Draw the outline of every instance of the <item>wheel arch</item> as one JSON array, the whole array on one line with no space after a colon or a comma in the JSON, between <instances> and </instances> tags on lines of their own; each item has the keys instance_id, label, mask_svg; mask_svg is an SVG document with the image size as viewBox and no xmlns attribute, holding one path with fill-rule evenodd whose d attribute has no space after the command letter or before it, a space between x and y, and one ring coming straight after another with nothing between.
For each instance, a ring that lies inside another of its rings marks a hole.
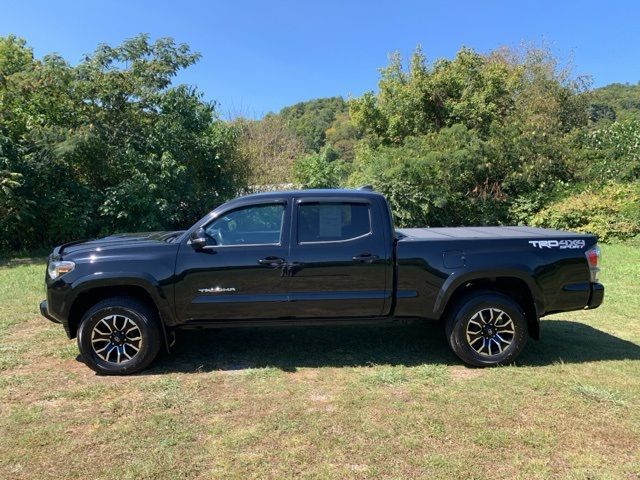
<instances>
[{"instance_id":1,"label":"wheel arch","mask_svg":"<svg viewBox=\"0 0 640 480\"><path fill-rule=\"evenodd\" d=\"M503 271L500 275L486 275L478 274L465 276L454 283L445 291L441 291L435 306L436 311L443 319L457 305L460 299L476 291L487 290L498 292L506 295L515 300L523 309L527 323L529 336L536 340L540 337L539 314L541 308L539 292L535 285L532 289L531 278L526 279L521 275L514 275Z\"/></svg>"},{"instance_id":2,"label":"wheel arch","mask_svg":"<svg viewBox=\"0 0 640 480\"><path fill-rule=\"evenodd\" d=\"M76 292L68 307L67 323L66 327L69 338L75 338L81 320L84 314L90 307L107 298L119 296L131 297L144 302L156 311L160 320L160 325L165 343L168 349L169 341L167 331L167 324L173 324L173 315L166 297L160 286L146 278L119 275L112 278L102 278L98 280L83 280L76 282L72 285L72 289Z\"/></svg>"}]
</instances>

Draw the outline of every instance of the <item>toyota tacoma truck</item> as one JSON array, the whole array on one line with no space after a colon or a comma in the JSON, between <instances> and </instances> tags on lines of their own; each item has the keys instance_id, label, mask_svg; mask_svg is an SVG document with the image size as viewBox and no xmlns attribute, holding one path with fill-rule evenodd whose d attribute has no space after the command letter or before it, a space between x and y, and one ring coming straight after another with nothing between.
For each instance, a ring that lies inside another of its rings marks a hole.
<instances>
[{"instance_id":1,"label":"toyota tacoma truck","mask_svg":"<svg viewBox=\"0 0 640 480\"><path fill-rule=\"evenodd\" d=\"M162 348L169 349L176 329L277 325L312 325L401 322L411 319L442 320L450 348L466 364L479 367L513 362L525 346L528 336L538 340L540 332L539 318L555 312L597 308L603 300L604 288L598 281L600 252L594 235L520 226L395 229L388 204L383 196L369 189L284 191L249 195L224 203L185 231L123 234L59 245L49 257L46 274L47 299L40 304L41 315L63 326L69 339L76 337L81 356L89 367L102 374L128 374L147 368Z\"/></svg>"}]
</instances>

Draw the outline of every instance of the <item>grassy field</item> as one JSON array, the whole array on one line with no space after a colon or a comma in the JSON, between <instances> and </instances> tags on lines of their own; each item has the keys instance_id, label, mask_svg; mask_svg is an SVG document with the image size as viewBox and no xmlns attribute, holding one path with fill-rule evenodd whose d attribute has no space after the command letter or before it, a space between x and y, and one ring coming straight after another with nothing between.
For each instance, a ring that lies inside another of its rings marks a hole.
<instances>
[{"instance_id":1,"label":"grassy field","mask_svg":"<svg viewBox=\"0 0 640 480\"><path fill-rule=\"evenodd\" d=\"M247 329L243 330L180 334L175 354L162 356L145 374L126 378L99 377L77 360L76 344L67 340L61 328L38 316L37 305L43 294L43 261L5 261L0 270L0 479L76 478L165 479L172 478L527 478L640 478L640 247L629 245L603 246L604 264L602 279L607 288L605 304L597 310L556 315L543 321L542 340L529 342L517 365L483 370L464 368L448 349L439 326Z\"/></svg>"}]
</instances>

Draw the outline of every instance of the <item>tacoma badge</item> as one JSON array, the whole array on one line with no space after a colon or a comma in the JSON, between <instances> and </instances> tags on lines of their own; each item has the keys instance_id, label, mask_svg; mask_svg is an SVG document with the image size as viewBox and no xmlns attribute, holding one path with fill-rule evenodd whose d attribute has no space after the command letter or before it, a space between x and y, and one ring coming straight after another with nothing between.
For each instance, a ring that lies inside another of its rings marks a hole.
<instances>
[{"instance_id":1,"label":"tacoma badge","mask_svg":"<svg viewBox=\"0 0 640 480\"><path fill-rule=\"evenodd\" d=\"M204 293L213 293L230 292L234 292L237 290L233 287L214 287L210 288L204 288L198 289L199 292Z\"/></svg>"}]
</instances>

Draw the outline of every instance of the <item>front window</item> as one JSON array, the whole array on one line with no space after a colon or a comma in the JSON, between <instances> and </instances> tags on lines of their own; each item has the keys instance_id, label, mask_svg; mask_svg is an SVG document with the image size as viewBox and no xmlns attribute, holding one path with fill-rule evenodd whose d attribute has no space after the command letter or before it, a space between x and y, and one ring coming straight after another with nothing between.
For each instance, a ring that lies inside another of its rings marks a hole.
<instances>
[{"instance_id":1,"label":"front window","mask_svg":"<svg viewBox=\"0 0 640 480\"><path fill-rule=\"evenodd\" d=\"M368 204L341 202L320 202L316 203L303 203L298 206L298 243L314 242L345 241L363 236L371 232L370 208Z\"/></svg>"},{"instance_id":2,"label":"front window","mask_svg":"<svg viewBox=\"0 0 640 480\"><path fill-rule=\"evenodd\" d=\"M285 204L266 204L245 207L230 211L215 220L205 228L207 237L213 239L217 245L225 246L234 245L255 245L276 244L280 243L285 208Z\"/></svg>"}]
</instances>

